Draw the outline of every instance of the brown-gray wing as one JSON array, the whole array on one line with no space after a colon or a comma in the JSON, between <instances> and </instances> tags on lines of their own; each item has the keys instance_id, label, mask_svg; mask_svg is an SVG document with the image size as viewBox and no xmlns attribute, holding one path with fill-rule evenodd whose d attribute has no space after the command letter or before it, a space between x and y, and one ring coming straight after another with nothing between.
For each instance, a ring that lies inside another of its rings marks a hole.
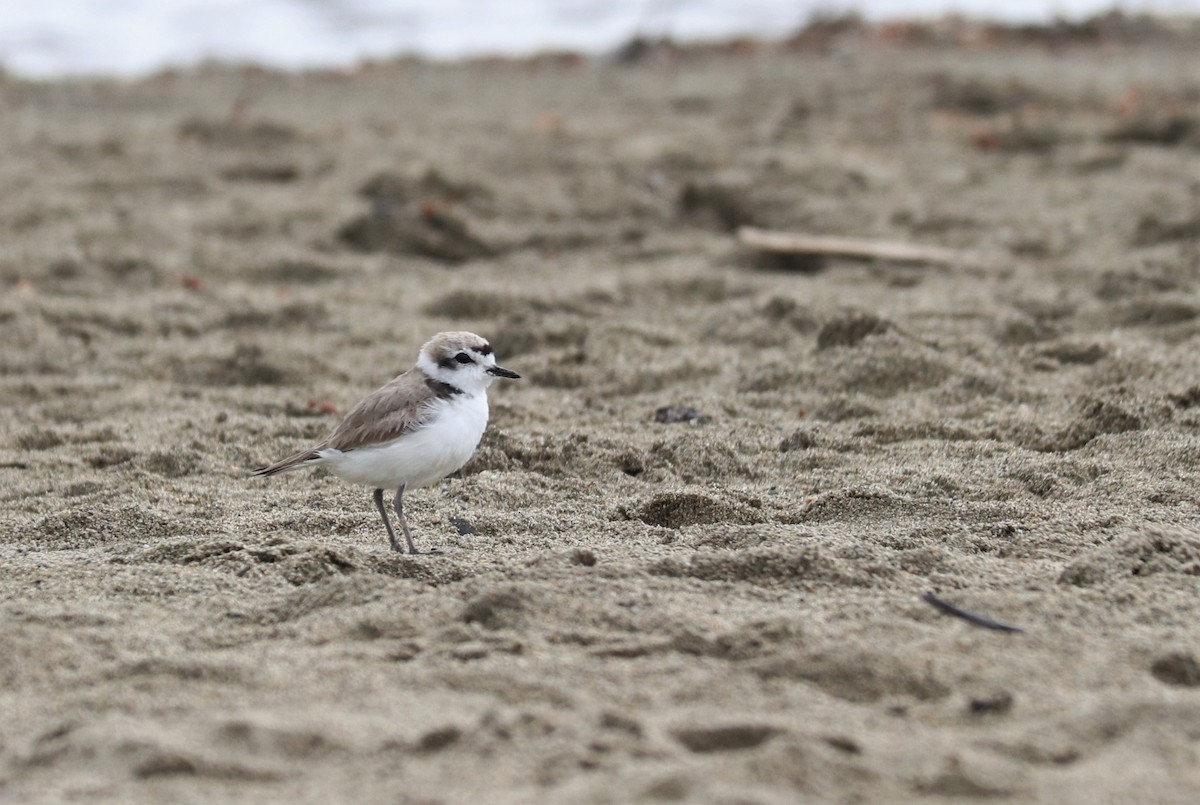
<instances>
[{"instance_id":1,"label":"brown-gray wing","mask_svg":"<svg viewBox=\"0 0 1200 805\"><path fill-rule=\"evenodd\" d=\"M401 375L366 397L354 407L330 437L316 449L333 448L343 452L375 444L385 443L422 426L433 412L437 394L428 384L422 371L414 369Z\"/></svg>"}]
</instances>

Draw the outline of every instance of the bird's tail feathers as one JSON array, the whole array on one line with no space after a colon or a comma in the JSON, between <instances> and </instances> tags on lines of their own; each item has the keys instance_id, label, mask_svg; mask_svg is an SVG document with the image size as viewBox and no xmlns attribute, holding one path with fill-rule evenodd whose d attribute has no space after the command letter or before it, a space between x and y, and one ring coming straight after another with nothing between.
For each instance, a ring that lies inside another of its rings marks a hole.
<instances>
[{"instance_id":1,"label":"bird's tail feathers","mask_svg":"<svg viewBox=\"0 0 1200 805\"><path fill-rule=\"evenodd\" d=\"M257 468L251 472L253 476L263 477L299 469L321 463L321 457L316 450L308 449L294 454L273 464Z\"/></svg>"}]
</instances>

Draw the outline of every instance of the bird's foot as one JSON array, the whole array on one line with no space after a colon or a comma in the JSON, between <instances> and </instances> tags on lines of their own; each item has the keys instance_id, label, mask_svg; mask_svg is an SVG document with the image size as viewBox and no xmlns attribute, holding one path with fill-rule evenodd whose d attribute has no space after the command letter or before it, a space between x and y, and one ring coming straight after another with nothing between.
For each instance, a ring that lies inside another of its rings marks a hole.
<instances>
[{"instance_id":1,"label":"bird's foot","mask_svg":"<svg viewBox=\"0 0 1200 805\"><path fill-rule=\"evenodd\" d=\"M415 556L434 556L443 555L444 551L439 548L435 548L424 550L415 549L407 550L402 547L394 547L393 551L402 555Z\"/></svg>"}]
</instances>

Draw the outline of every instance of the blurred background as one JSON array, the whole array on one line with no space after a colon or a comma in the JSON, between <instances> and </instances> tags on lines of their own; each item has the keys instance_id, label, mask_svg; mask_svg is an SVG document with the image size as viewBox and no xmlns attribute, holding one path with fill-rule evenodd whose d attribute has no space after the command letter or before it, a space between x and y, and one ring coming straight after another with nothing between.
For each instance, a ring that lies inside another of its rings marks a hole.
<instances>
[{"instance_id":1,"label":"blurred background","mask_svg":"<svg viewBox=\"0 0 1200 805\"><path fill-rule=\"evenodd\" d=\"M29 77L52 77L75 74L141 75L161 68L210 61L248 62L282 68L316 68L349 65L361 59L413 54L442 58L496 54L519 55L553 48L603 53L636 36L669 37L679 40L717 39L743 35L782 37L816 17L854 13L871 22L958 14L1013 23L1043 24L1057 18L1077 20L1115 9L1125 13L1190 14L1200 13L1200 0L1133 0L1115 4L1108 0L902 0L522 0L104 0L45 0L0 4L0 64L10 72Z\"/></svg>"}]
</instances>

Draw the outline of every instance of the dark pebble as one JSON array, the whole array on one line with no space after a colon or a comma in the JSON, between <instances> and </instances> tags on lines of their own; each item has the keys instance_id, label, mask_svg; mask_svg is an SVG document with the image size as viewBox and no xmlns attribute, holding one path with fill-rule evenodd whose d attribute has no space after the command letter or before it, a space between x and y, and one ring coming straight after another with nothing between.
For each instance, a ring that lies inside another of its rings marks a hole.
<instances>
[{"instance_id":1,"label":"dark pebble","mask_svg":"<svg viewBox=\"0 0 1200 805\"><path fill-rule=\"evenodd\" d=\"M1167 684L1179 686L1192 687L1200 686L1200 664L1190 652L1173 652L1161 656L1154 661L1151 667L1151 673L1159 680Z\"/></svg>"},{"instance_id":2,"label":"dark pebble","mask_svg":"<svg viewBox=\"0 0 1200 805\"><path fill-rule=\"evenodd\" d=\"M468 521L462 518L450 518L450 524L455 527L459 535L476 535L480 532Z\"/></svg>"},{"instance_id":3,"label":"dark pebble","mask_svg":"<svg viewBox=\"0 0 1200 805\"><path fill-rule=\"evenodd\" d=\"M681 405L672 405L659 408L655 411L654 417L656 422L669 424L686 422L698 425L708 424L713 418L703 414L697 408Z\"/></svg>"}]
</instances>

